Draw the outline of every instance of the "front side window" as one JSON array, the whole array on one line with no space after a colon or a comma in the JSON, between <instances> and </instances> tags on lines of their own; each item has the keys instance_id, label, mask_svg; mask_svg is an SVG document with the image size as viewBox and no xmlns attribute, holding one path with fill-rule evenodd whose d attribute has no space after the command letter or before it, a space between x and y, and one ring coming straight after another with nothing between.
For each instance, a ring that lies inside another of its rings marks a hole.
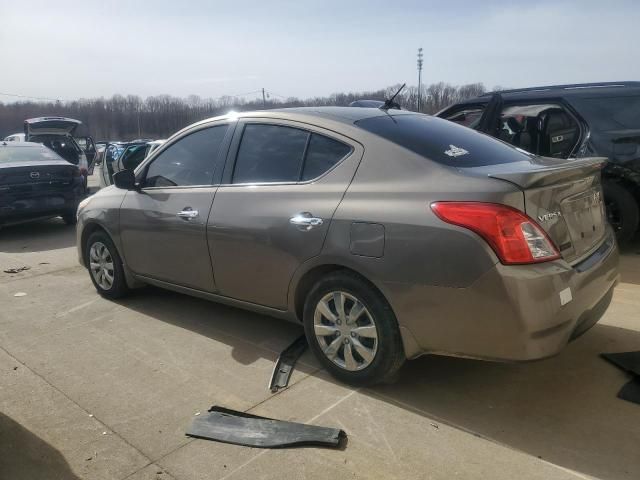
<instances>
[{"instance_id":1,"label":"front side window","mask_svg":"<svg viewBox=\"0 0 640 480\"><path fill-rule=\"evenodd\" d=\"M148 146L147 144L141 144L139 145L130 146L123 154L122 159L122 164L124 169L135 170L136 167L144 160Z\"/></svg>"},{"instance_id":2,"label":"front side window","mask_svg":"<svg viewBox=\"0 0 640 480\"><path fill-rule=\"evenodd\" d=\"M352 150L350 146L322 135L291 127L260 124L247 124L244 130L236 161L232 183L264 183L308 181L318 177L332 168Z\"/></svg>"},{"instance_id":3,"label":"front side window","mask_svg":"<svg viewBox=\"0 0 640 480\"><path fill-rule=\"evenodd\" d=\"M228 128L227 124L200 130L181 138L169 146L154 159L147 169L144 187L164 187L202 185L207 185L211 184L217 168L218 154Z\"/></svg>"}]
</instances>

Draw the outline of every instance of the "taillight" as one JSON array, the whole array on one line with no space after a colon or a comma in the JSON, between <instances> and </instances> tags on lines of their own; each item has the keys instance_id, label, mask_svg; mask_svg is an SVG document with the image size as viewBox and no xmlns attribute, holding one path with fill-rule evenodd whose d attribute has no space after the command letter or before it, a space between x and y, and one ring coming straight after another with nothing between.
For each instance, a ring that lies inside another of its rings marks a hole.
<instances>
[{"instance_id":1,"label":"taillight","mask_svg":"<svg viewBox=\"0 0 640 480\"><path fill-rule=\"evenodd\" d=\"M548 236L535 221L519 210L505 205L489 203L473 202L436 202L430 205L434 213L443 221L472 230L484 239L492 248L503 264L524 264L544 262L560 258L558 250Z\"/></svg>"}]
</instances>

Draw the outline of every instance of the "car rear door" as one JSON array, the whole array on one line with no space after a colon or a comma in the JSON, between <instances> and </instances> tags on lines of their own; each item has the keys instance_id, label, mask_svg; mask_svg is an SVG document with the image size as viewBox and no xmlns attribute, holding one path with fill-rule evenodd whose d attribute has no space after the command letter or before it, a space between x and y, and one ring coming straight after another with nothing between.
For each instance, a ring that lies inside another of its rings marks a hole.
<instances>
[{"instance_id":1,"label":"car rear door","mask_svg":"<svg viewBox=\"0 0 640 480\"><path fill-rule=\"evenodd\" d=\"M169 144L138 172L141 184L140 191L128 191L120 210L120 230L124 256L128 267L136 274L182 286L209 292L216 291L207 242L206 229L207 220L221 175L224 156L230 137L230 126L226 122L188 132Z\"/></svg>"},{"instance_id":2,"label":"car rear door","mask_svg":"<svg viewBox=\"0 0 640 480\"><path fill-rule=\"evenodd\" d=\"M220 294L237 299L278 309L285 310L289 283L299 265L320 252L333 215L354 175L363 153L362 145L339 134L304 124L294 122L266 119L245 119L239 123L232 146L223 184L217 192L209 219L208 234L216 282Z\"/></svg>"}]
</instances>

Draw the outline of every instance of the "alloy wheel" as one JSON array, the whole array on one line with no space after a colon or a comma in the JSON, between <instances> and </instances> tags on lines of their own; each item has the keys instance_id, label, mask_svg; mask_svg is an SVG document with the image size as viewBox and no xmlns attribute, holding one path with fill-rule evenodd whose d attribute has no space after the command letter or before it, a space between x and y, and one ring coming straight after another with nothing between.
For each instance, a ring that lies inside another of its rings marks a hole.
<instances>
[{"instance_id":1,"label":"alloy wheel","mask_svg":"<svg viewBox=\"0 0 640 480\"><path fill-rule=\"evenodd\" d=\"M349 371L357 371L368 367L374 360L378 345L378 335L375 321L363 303L351 294L341 291L334 291L323 296L316 306L314 314L314 332L321 350L327 358L340 367Z\"/></svg>"},{"instance_id":2,"label":"alloy wheel","mask_svg":"<svg viewBox=\"0 0 640 480\"><path fill-rule=\"evenodd\" d=\"M113 258L107 247L102 242L96 242L91 245L89 253L90 269L93 278L98 285L104 290L109 290L113 286L114 278L114 263Z\"/></svg>"}]
</instances>

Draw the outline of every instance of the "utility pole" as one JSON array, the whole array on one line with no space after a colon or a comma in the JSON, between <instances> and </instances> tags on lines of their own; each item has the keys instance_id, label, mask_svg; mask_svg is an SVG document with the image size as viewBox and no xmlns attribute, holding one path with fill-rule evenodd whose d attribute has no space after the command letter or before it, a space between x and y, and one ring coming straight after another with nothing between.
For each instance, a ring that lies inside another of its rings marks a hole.
<instances>
[{"instance_id":1,"label":"utility pole","mask_svg":"<svg viewBox=\"0 0 640 480\"><path fill-rule=\"evenodd\" d=\"M421 75L423 64L423 52L422 54L423 49L421 46L418 50L417 58L418 80L418 84L417 107L417 111L420 112L421 110Z\"/></svg>"},{"instance_id":2,"label":"utility pole","mask_svg":"<svg viewBox=\"0 0 640 480\"><path fill-rule=\"evenodd\" d=\"M263 107L263 109L266 109L266 105L265 90L266 89L262 88Z\"/></svg>"}]
</instances>

